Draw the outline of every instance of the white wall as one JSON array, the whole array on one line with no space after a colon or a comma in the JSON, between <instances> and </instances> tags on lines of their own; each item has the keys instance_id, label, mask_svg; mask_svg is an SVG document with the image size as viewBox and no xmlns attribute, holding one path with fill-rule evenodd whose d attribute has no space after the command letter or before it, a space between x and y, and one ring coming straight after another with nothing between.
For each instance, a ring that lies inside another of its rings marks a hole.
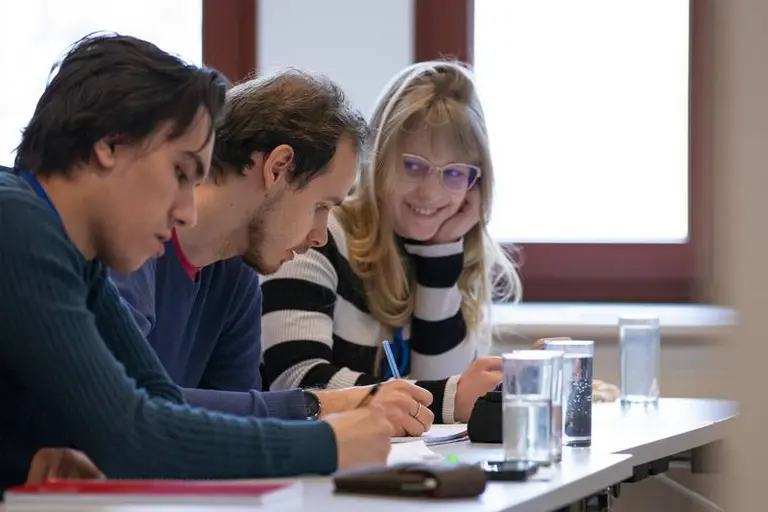
<instances>
[{"instance_id":1,"label":"white wall","mask_svg":"<svg viewBox=\"0 0 768 512\"><path fill-rule=\"evenodd\" d=\"M288 65L322 72L342 86L353 105L362 111L367 117L380 91L395 73L413 61L413 0L261 0L259 4L257 33L258 37L258 65L261 72Z\"/></svg>"}]
</instances>

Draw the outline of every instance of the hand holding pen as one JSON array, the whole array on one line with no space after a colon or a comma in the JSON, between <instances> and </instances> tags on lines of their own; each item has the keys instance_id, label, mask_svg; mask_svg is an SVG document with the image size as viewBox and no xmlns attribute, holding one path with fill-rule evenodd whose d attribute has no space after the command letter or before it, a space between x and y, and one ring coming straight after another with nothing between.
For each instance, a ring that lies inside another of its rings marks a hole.
<instances>
[{"instance_id":1,"label":"hand holding pen","mask_svg":"<svg viewBox=\"0 0 768 512\"><path fill-rule=\"evenodd\" d=\"M337 452L337 469L341 470L368 465L382 465L386 463L390 448L390 438L396 434L395 428L388 418L382 405L370 402L379 392L380 385L374 385L355 408L346 412L330 415L323 420L329 424L336 440Z\"/></svg>"},{"instance_id":2,"label":"hand holding pen","mask_svg":"<svg viewBox=\"0 0 768 512\"><path fill-rule=\"evenodd\" d=\"M390 344L388 340L383 340L383 349L392 375L394 379L401 379ZM379 391L382 383L378 383L374 385L357 406L358 409L364 407L369 404Z\"/></svg>"},{"instance_id":3,"label":"hand holding pen","mask_svg":"<svg viewBox=\"0 0 768 512\"><path fill-rule=\"evenodd\" d=\"M347 422L363 430L372 428L370 421L379 421L387 427L389 433L387 439L387 454L389 449L389 437L405 435L419 436L431 426L434 420L434 416L428 406L432 401L432 395L426 390L403 380L396 379L388 382L374 384L368 388L365 394L356 405L354 410L344 414L328 416L327 420L333 428L336 434L339 447L339 459L340 469L345 464L342 451L343 441L339 441L344 435L348 426ZM395 365L393 374L399 377L399 373ZM394 360L391 353L388 361L391 365Z\"/></svg>"},{"instance_id":4,"label":"hand holding pen","mask_svg":"<svg viewBox=\"0 0 768 512\"><path fill-rule=\"evenodd\" d=\"M390 348L386 340L383 345L386 357L394 378L386 382L373 385L358 404L356 408L362 408L372 403L384 405L388 419L395 426L397 436L420 436L431 427L434 421L434 414L429 408L433 400L432 393L412 383L400 379L400 375ZM373 401L378 395L378 400Z\"/></svg>"},{"instance_id":5,"label":"hand holding pen","mask_svg":"<svg viewBox=\"0 0 768 512\"><path fill-rule=\"evenodd\" d=\"M356 407L358 409L362 408L368 405L376 395L381 387L381 383L378 383L372 386L370 390Z\"/></svg>"}]
</instances>

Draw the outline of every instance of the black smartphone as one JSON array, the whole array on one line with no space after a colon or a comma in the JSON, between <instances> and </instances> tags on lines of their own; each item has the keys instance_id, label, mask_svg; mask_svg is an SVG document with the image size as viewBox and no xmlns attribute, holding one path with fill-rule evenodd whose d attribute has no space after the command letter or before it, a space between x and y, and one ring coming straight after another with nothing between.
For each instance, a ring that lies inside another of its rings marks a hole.
<instances>
[{"instance_id":1,"label":"black smartphone","mask_svg":"<svg viewBox=\"0 0 768 512\"><path fill-rule=\"evenodd\" d=\"M529 461L485 461L481 463L481 468L485 473L488 480L493 481L524 481L536 473L540 465L537 463Z\"/></svg>"}]
</instances>

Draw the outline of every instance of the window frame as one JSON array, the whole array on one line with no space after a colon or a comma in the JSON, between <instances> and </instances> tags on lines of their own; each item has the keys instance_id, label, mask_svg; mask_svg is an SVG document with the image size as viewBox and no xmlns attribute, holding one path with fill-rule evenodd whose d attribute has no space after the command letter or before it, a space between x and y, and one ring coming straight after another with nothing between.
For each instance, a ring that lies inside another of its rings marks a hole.
<instances>
[{"instance_id":1,"label":"window frame","mask_svg":"<svg viewBox=\"0 0 768 512\"><path fill-rule=\"evenodd\" d=\"M710 149L712 125L710 100L712 96L712 22L713 0L691 0L689 120L689 239L687 243L667 244L527 243L518 245L521 263L520 272L524 283L523 296L526 301L551 302L647 302L686 303L703 302L711 298L712 280L712 214ZM452 57L471 64L473 60L474 0L419 0L414 2L415 36L414 60L419 61L445 57Z\"/></svg>"},{"instance_id":2,"label":"window frame","mask_svg":"<svg viewBox=\"0 0 768 512\"><path fill-rule=\"evenodd\" d=\"M203 26L202 30L203 52L203 60L204 64L216 69L222 73L233 83L239 82L252 74L257 67L257 41L256 36L257 14L257 0L203 0Z\"/></svg>"}]
</instances>

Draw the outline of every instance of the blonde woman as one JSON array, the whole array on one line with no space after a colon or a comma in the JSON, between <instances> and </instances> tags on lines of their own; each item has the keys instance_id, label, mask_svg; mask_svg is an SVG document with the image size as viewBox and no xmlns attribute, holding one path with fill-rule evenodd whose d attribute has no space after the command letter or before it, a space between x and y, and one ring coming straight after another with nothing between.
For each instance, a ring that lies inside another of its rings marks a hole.
<instances>
[{"instance_id":1,"label":"blonde woman","mask_svg":"<svg viewBox=\"0 0 768 512\"><path fill-rule=\"evenodd\" d=\"M476 399L500 383L501 370L499 358L477 358L477 342L488 338L487 310L493 297L518 298L521 284L511 261L485 230L490 216L494 177L484 117L471 71L456 62L435 61L413 64L399 73L385 88L372 113L372 152L351 195L331 213L327 245L297 256L273 275L263 278L263 376L272 389L319 387L336 388L375 383L392 377L381 351L382 340L392 340L399 373L433 393L432 413L438 422L466 422ZM413 411L414 421L422 420L427 411Z\"/></svg>"}]
</instances>

